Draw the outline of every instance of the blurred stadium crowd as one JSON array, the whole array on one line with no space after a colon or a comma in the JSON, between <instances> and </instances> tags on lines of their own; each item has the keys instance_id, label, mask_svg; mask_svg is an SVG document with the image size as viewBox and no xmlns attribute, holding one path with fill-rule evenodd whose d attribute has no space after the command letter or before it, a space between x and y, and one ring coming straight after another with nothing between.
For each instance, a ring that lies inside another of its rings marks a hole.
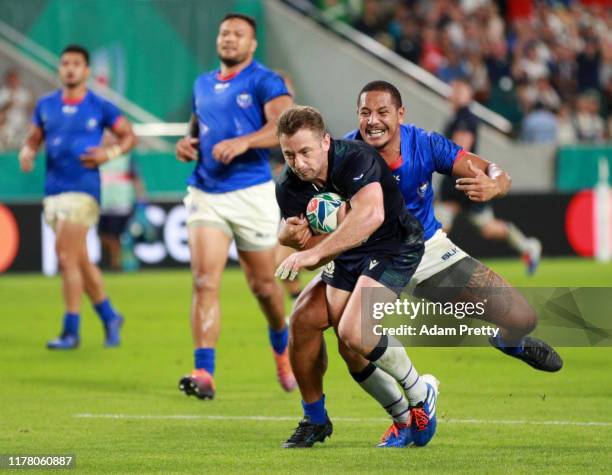
<instances>
[{"instance_id":1,"label":"blurred stadium crowd","mask_svg":"<svg viewBox=\"0 0 612 475\"><path fill-rule=\"evenodd\" d=\"M34 105L35 98L33 93L26 87L22 83L19 71L15 69L9 69L4 73L0 87L0 152L10 150L17 150L21 145L26 133Z\"/></svg>"},{"instance_id":2,"label":"blurred stadium crowd","mask_svg":"<svg viewBox=\"0 0 612 475\"><path fill-rule=\"evenodd\" d=\"M329 15L352 24L356 29L372 37L408 60L417 64L447 83L458 77L467 78L474 87L476 100L512 121L517 136L525 141L566 144L578 142L597 143L612 137L612 32L612 10L608 1L566 1L420 0L312 0L316 5Z\"/></svg>"}]
</instances>

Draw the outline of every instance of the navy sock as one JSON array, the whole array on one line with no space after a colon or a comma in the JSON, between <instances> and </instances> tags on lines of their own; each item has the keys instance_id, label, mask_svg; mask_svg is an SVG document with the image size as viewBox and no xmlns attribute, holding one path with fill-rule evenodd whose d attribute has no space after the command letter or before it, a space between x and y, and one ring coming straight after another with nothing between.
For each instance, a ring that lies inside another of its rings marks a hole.
<instances>
[{"instance_id":1,"label":"navy sock","mask_svg":"<svg viewBox=\"0 0 612 475\"><path fill-rule=\"evenodd\" d=\"M302 404L304 412L304 416L308 417L310 422L314 424L324 424L327 420L327 412L325 408L325 394L319 400L312 403L306 403L302 400Z\"/></svg>"},{"instance_id":2,"label":"navy sock","mask_svg":"<svg viewBox=\"0 0 612 475\"><path fill-rule=\"evenodd\" d=\"M79 313L74 313L66 312L64 316L64 320L63 325L64 327L63 332L64 334L79 335L80 317Z\"/></svg>"},{"instance_id":3,"label":"navy sock","mask_svg":"<svg viewBox=\"0 0 612 475\"><path fill-rule=\"evenodd\" d=\"M524 348L523 345L523 340L521 340L519 344L516 344L510 347L508 343L504 342L499 334L495 337L496 345L506 353L510 355L517 355L522 353Z\"/></svg>"},{"instance_id":4,"label":"navy sock","mask_svg":"<svg viewBox=\"0 0 612 475\"><path fill-rule=\"evenodd\" d=\"M286 324L283 329L279 330L275 330L269 327L269 339L272 346L274 350L277 354L282 354L287 347L288 343L288 327Z\"/></svg>"},{"instance_id":5,"label":"navy sock","mask_svg":"<svg viewBox=\"0 0 612 475\"><path fill-rule=\"evenodd\" d=\"M115 310L112 306L108 298L105 298L104 300L94 305L94 309L100 318L104 323L107 323L113 319L117 316L117 312Z\"/></svg>"},{"instance_id":6,"label":"navy sock","mask_svg":"<svg viewBox=\"0 0 612 475\"><path fill-rule=\"evenodd\" d=\"M215 348L199 348L194 351L195 369L203 369L212 375L214 375L215 367Z\"/></svg>"}]
</instances>

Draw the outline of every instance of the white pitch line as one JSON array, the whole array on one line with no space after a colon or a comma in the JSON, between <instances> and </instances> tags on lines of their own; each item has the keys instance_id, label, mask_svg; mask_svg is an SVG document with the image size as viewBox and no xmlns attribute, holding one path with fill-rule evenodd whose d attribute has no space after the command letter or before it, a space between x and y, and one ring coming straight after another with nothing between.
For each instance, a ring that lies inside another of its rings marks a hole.
<instances>
[{"instance_id":1,"label":"white pitch line","mask_svg":"<svg viewBox=\"0 0 612 475\"><path fill-rule=\"evenodd\" d=\"M142 415L134 414L103 414L81 413L79 414L74 414L73 417L87 419L116 419L139 420L240 420L263 421L296 421L300 416L246 416L212 415L158 415L146 414ZM586 421L552 420L545 420L541 421L533 420L509 420L453 419L438 419L438 422L453 424L505 425L542 425L546 426L550 425L569 426L595 426L612 427L612 422ZM389 419L381 418L364 418L334 417L332 421L361 423L366 422L387 422Z\"/></svg>"}]
</instances>

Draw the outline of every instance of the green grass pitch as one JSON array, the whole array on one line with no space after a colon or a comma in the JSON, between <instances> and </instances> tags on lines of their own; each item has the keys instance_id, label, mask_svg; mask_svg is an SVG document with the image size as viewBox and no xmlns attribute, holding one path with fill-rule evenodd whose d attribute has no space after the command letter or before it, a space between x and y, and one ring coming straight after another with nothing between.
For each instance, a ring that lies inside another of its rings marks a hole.
<instances>
[{"instance_id":1,"label":"green grass pitch","mask_svg":"<svg viewBox=\"0 0 612 475\"><path fill-rule=\"evenodd\" d=\"M284 394L277 384L264 321L237 268L225 273L222 291L222 331L217 360L217 400L204 402L183 396L177 389L177 380L192 367L192 352L189 328L190 276L188 270L147 272L131 275L106 275L106 287L115 304L126 316L123 347L110 350L103 349L101 326L87 302L84 306L81 349L73 352L48 352L44 342L57 333L62 309L59 279L32 275L0 276L0 454L76 454L77 471L93 473L251 472L274 473L401 472L530 473L555 472L612 473L612 349L561 348L566 367L558 374L544 374L489 348L438 349L416 348L409 351L420 371L434 373L441 381L438 433L429 446L420 449L384 450L373 448L388 425L383 411L354 384L336 353L333 334L327 334L330 357L326 386L329 413L334 421L334 437L310 450L289 451L279 448L301 418L299 393ZM583 259L545 260L535 278L527 279L519 261L490 261L490 265L517 286L611 286L612 265L600 265Z\"/></svg>"}]
</instances>

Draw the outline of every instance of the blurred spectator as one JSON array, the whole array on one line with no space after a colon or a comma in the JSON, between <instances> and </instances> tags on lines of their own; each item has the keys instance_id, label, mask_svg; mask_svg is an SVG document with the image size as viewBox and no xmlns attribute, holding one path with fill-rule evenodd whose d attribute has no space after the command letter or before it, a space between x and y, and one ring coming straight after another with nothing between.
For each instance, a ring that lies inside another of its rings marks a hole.
<instances>
[{"instance_id":1,"label":"blurred spectator","mask_svg":"<svg viewBox=\"0 0 612 475\"><path fill-rule=\"evenodd\" d=\"M579 96L576 102L576 111L574 121L578 141L583 142L598 142L604 140L605 130L604 120L599 116L599 101L597 93L593 91L589 91Z\"/></svg>"},{"instance_id":2,"label":"blurred spectator","mask_svg":"<svg viewBox=\"0 0 612 475\"><path fill-rule=\"evenodd\" d=\"M421 53L421 36L419 27L415 20L410 17L406 17L401 21L399 35L397 39L395 48L396 52L405 58L415 63L418 63Z\"/></svg>"},{"instance_id":3,"label":"blurred spectator","mask_svg":"<svg viewBox=\"0 0 612 475\"><path fill-rule=\"evenodd\" d=\"M385 19L382 15L376 0L364 0L363 5L363 11L361 16L352 26L363 33L376 38L381 34L385 32L385 26L384 21Z\"/></svg>"},{"instance_id":4,"label":"blurred spectator","mask_svg":"<svg viewBox=\"0 0 612 475\"><path fill-rule=\"evenodd\" d=\"M13 150L19 148L25 136L31 113L33 106L33 94L21 85L21 80L19 74L16 70L10 70L5 74L3 84L0 90L0 150Z\"/></svg>"},{"instance_id":5,"label":"blurred spectator","mask_svg":"<svg viewBox=\"0 0 612 475\"><path fill-rule=\"evenodd\" d=\"M495 86L499 86L503 88L500 83L503 79L510 80L512 76L511 71L511 67L506 41L497 41L491 45L489 54L486 56L485 61L490 82Z\"/></svg>"},{"instance_id":6,"label":"blurred spectator","mask_svg":"<svg viewBox=\"0 0 612 475\"><path fill-rule=\"evenodd\" d=\"M521 139L526 142L531 143L555 143L557 140L558 127L557 122L557 118L554 113L547 109L545 105L537 100L532 107L531 111L523 118Z\"/></svg>"},{"instance_id":7,"label":"blurred spectator","mask_svg":"<svg viewBox=\"0 0 612 475\"><path fill-rule=\"evenodd\" d=\"M549 73L548 67L538 51L538 44L535 42L530 42L525 46L524 57L518 61L515 73L529 81L536 81L536 80L544 77L548 77Z\"/></svg>"},{"instance_id":8,"label":"blurred spectator","mask_svg":"<svg viewBox=\"0 0 612 475\"><path fill-rule=\"evenodd\" d=\"M557 111L561 105L561 101L559 96L550 83L547 77L543 77L538 79L535 83L531 83L526 86L526 92L528 100L527 109L538 101L547 109L551 111Z\"/></svg>"},{"instance_id":9,"label":"blurred spectator","mask_svg":"<svg viewBox=\"0 0 612 475\"><path fill-rule=\"evenodd\" d=\"M577 136L573 120L571 108L569 105L563 104L560 108L557 115L557 142L561 145L565 145L575 143L577 140Z\"/></svg>"},{"instance_id":10,"label":"blurred spectator","mask_svg":"<svg viewBox=\"0 0 612 475\"><path fill-rule=\"evenodd\" d=\"M447 53L445 57L440 64L437 75L442 81L449 83L456 79L466 77L467 75L467 69L465 63L454 48L451 48Z\"/></svg>"},{"instance_id":11,"label":"blurred spectator","mask_svg":"<svg viewBox=\"0 0 612 475\"><path fill-rule=\"evenodd\" d=\"M438 39L438 31L432 27L425 27L422 32L422 43L420 65L425 69L434 74L437 72L444 58Z\"/></svg>"},{"instance_id":12,"label":"blurred spectator","mask_svg":"<svg viewBox=\"0 0 612 475\"><path fill-rule=\"evenodd\" d=\"M601 56L599 52L597 40L594 38L586 38L584 50L576 57L578 80L578 90L581 92L591 89L598 89L599 85L599 71L601 60Z\"/></svg>"},{"instance_id":13,"label":"blurred spectator","mask_svg":"<svg viewBox=\"0 0 612 475\"><path fill-rule=\"evenodd\" d=\"M468 78L469 77L474 93L475 99L483 103L487 98L489 94L489 79L486 67L482 59L482 56L476 52L472 52L468 57L465 67Z\"/></svg>"}]
</instances>

